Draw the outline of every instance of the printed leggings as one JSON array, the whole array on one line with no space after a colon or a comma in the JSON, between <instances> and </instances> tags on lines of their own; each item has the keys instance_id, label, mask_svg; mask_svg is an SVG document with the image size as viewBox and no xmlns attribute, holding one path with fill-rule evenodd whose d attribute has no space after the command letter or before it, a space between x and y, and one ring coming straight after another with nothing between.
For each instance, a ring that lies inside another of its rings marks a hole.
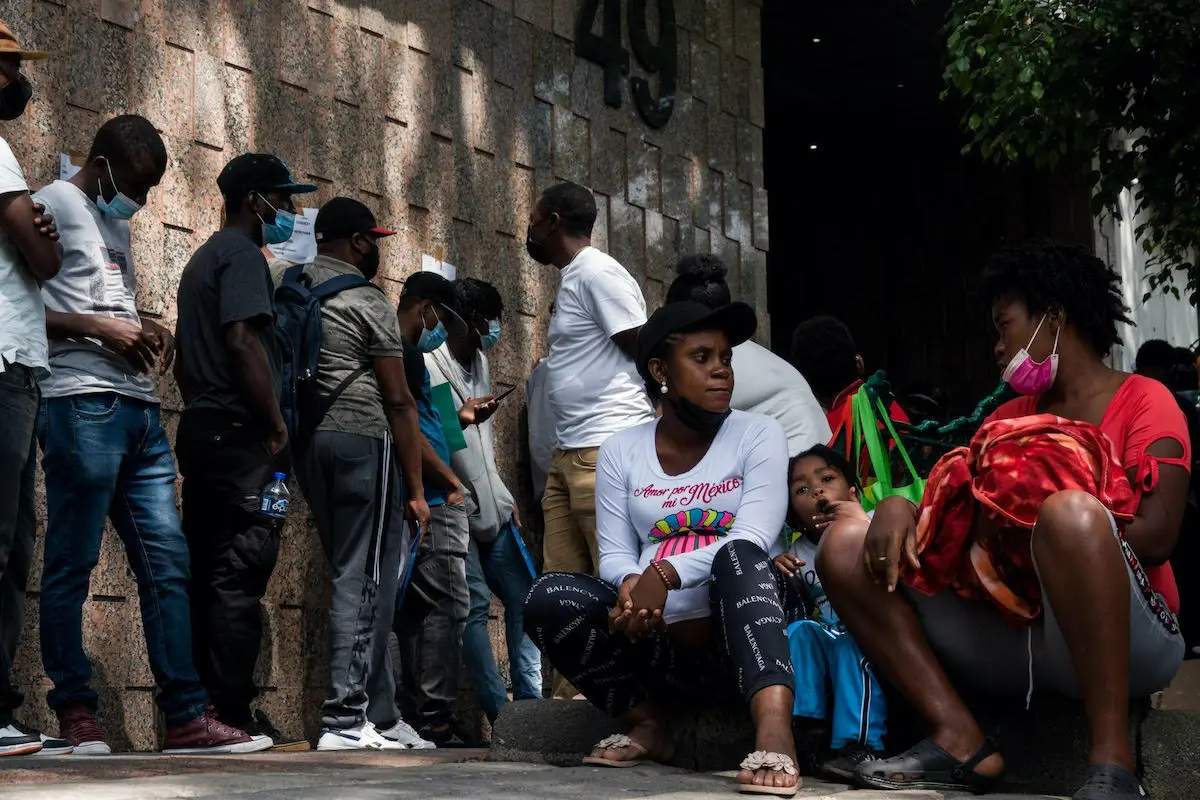
<instances>
[{"instance_id":1,"label":"printed leggings","mask_svg":"<svg viewBox=\"0 0 1200 800\"><path fill-rule=\"evenodd\" d=\"M696 647L680 644L667 635L648 636L635 641L608 631L608 613L617 603L617 588L593 576L569 573L548 573L535 582L527 596L524 613L525 631L554 665L590 702L615 717L650 699L666 707L741 696L747 702L761 689L775 685L794 686L782 602L786 593L764 550L750 542L738 539L717 548L709 584L713 646Z\"/></svg>"}]
</instances>

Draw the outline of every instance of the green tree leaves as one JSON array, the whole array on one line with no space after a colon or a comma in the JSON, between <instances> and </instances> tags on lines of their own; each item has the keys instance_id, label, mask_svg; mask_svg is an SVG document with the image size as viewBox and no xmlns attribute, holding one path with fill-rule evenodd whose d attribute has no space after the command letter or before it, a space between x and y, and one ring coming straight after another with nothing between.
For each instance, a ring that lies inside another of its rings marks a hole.
<instances>
[{"instance_id":1,"label":"green tree leaves","mask_svg":"<svg viewBox=\"0 0 1200 800\"><path fill-rule=\"evenodd\" d=\"M1175 291L1176 275L1186 283L1186 295L1195 303L1200 282L1197 254L1200 250L1200 2L1196 0L953 0L947 26L947 56L944 76L948 89L966 100L962 123L972 137L969 148L998 163L1027 158L1043 167L1072 169L1092 179L1095 209L1117 212L1121 192L1132 187L1136 209L1146 219L1136 232L1152 263L1150 290Z\"/></svg>"}]
</instances>

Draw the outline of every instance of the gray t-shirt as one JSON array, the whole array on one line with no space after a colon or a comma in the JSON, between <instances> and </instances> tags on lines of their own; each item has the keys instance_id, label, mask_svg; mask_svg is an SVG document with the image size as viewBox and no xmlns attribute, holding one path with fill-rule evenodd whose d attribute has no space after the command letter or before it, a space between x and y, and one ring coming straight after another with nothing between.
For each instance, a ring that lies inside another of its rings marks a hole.
<instances>
[{"instance_id":1,"label":"gray t-shirt","mask_svg":"<svg viewBox=\"0 0 1200 800\"><path fill-rule=\"evenodd\" d=\"M255 416L244 398L232 356L224 338L226 326L238 322L248 322L258 326L260 339L271 363L277 398L282 390L280 361L273 333L274 308L271 283L265 256L243 232L230 228L216 232L196 251L183 270L178 289L177 357L184 374L193 386L187 409L221 410L247 419Z\"/></svg>"},{"instance_id":2,"label":"gray t-shirt","mask_svg":"<svg viewBox=\"0 0 1200 800\"><path fill-rule=\"evenodd\" d=\"M323 339L318 362L317 386L322 397L326 398L354 371L371 364L374 357L403 357L403 344L396 311L383 293L374 287L360 287L345 290L325 300L321 307L322 331ZM373 369L368 369L346 387L330 408L316 430L383 437L389 428L377 379ZM320 255L303 268L303 274L311 277L313 287L339 275L360 274L353 266L328 256ZM291 262L275 259L270 262L271 279L277 287Z\"/></svg>"},{"instance_id":3,"label":"gray t-shirt","mask_svg":"<svg viewBox=\"0 0 1200 800\"><path fill-rule=\"evenodd\" d=\"M42 284L42 296L46 309L71 314L101 315L125 320L140 326L141 322L136 306L136 288L134 264L131 251L129 222L104 215L94 201L73 184L59 180L37 192L33 200L43 203L55 219L64 253L62 268L56 276ZM154 380L150 375L136 371L125 358L105 347L99 340L82 337L49 340L51 375L40 383L43 396L50 398L101 392L113 392L156 404Z\"/></svg>"}]
</instances>

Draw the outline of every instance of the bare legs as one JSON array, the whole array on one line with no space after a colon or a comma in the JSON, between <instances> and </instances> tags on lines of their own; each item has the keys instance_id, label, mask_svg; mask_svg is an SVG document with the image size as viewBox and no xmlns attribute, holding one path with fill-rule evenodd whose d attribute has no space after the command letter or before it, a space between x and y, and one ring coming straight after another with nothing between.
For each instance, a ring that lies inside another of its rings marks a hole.
<instances>
[{"instance_id":1,"label":"bare legs","mask_svg":"<svg viewBox=\"0 0 1200 800\"><path fill-rule=\"evenodd\" d=\"M914 610L898 592L891 593L874 582L862 565L862 547L867 529L866 522L848 521L833 525L824 536L817 560L817 568L830 601L864 653L909 698L930 728L932 741L960 761L966 761L984 745L984 733L955 690L931 650ZM979 774L994 776L1003 772L1003 760L998 753L983 760L975 769Z\"/></svg>"},{"instance_id":2,"label":"bare legs","mask_svg":"<svg viewBox=\"0 0 1200 800\"><path fill-rule=\"evenodd\" d=\"M1127 731L1129 636L1128 576L1106 512L1096 499L1083 492L1060 492L1044 502L1033 538L1033 547L1047 603L1052 607L1071 655L1091 730L1090 763L1113 764L1132 771L1132 756ZM984 734L958 695L931 650L915 612L902 597L875 584L862 567L861 550L867 527L863 522L838 523L826 533L817 561L824 589L861 648L914 705L930 727L932 741L961 761L969 758L983 746ZM998 775L1004 767L999 754L987 757L975 769L982 775Z\"/></svg>"},{"instance_id":3,"label":"bare legs","mask_svg":"<svg viewBox=\"0 0 1200 800\"><path fill-rule=\"evenodd\" d=\"M628 729L627 736L639 746L631 747L606 749L595 748L590 757L619 761L646 759L662 762L668 761L673 754L673 744L663 712L652 702L645 702L631 709L619 717Z\"/></svg>"},{"instance_id":4,"label":"bare legs","mask_svg":"<svg viewBox=\"0 0 1200 800\"><path fill-rule=\"evenodd\" d=\"M759 690L751 699L750 709L756 732L756 749L788 756L795 762L795 748L792 731L792 710L794 703L793 691L791 687L780 685L772 685ZM798 776L764 769L753 772L742 770L737 777L741 783L763 786L788 787L797 785Z\"/></svg>"},{"instance_id":5,"label":"bare legs","mask_svg":"<svg viewBox=\"0 0 1200 800\"><path fill-rule=\"evenodd\" d=\"M1033 549L1047 604L1051 606L1070 652L1089 725L1090 739L1089 764L1115 764L1133 773L1133 758L1128 734L1129 640L1129 580L1124 560L1112 531L1108 514L1098 500L1084 492L1068 491L1056 494L1044 502L1033 537Z\"/></svg>"}]
</instances>

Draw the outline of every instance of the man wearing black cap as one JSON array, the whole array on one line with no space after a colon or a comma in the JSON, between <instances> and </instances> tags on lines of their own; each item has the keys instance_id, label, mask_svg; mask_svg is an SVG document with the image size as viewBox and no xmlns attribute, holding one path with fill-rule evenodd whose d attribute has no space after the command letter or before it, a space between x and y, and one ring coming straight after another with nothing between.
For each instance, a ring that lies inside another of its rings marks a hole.
<instances>
[{"instance_id":1,"label":"man wearing black cap","mask_svg":"<svg viewBox=\"0 0 1200 800\"><path fill-rule=\"evenodd\" d=\"M392 625L399 576L414 539L405 517L424 527L429 519L422 482L419 431L416 406L405 379L403 342L395 312L384 294L371 284L360 284L328 296L321 303L322 340L315 381L320 408L325 410L309 441L295 443L301 487L313 513L333 577L330 635L330 680L318 750L433 748L396 713L395 684L387 641ZM379 226L373 213L359 201L339 196L322 206L314 223L318 254L312 263L287 271L315 290L327 281L349 275L372 280L380 266L380 241L395 232ZM276 286L284 276L275 274Z\"/></svg>"},{"instance_id":2,"label":"man wearing black cap","mask_svg":"<svg viewBox=\"0 0 1200 800\"><path fill-rule=\"evenodd\" d=\"M273 332L274 311L271 281L261 246L288 240L296 217L291 195L316 191L315 185L294 183L285 163L273 155L246 153L231 160L216 179L225 201L225 227L211 236L185 266L178 289L177 357L175 373L185 405L177 438L177 455L182 476L183 528L190 548L193 654L197 669L221 721L251 732L268 728L264 718L252 719L250 703L257 694L253 674L261 643L262 625L260 602L277 558L282 520L259 515L259 496L277 469L286 470L287 431L278 401L281 385L279 358Z\"/></svg>"},{"instance_id":3,"label":"man wearing black cap","mask_svg":"<svg viewBox=\"0 0 1200 800\"><path fill-rule=\"evenodd\" d=\"M403 665L402 707L411 720L417 714L422 736L442 746L457 746L465 743L454 718L461 661L462 636L469 610L469 593L466 580L466 559L469 542L468 520L462 486L450 467L450 451L441 416L433 401L430 376L422 355L437 350L449 336L465 335L468 327L456 310L456 297L452 283L434 272L418 272L407 279L399 302L398 319L405 342L405 367L410 388L417 401L422 436L421 451L426 500L430 508L430 526L417 552L407 593L399 600L405 605L396 625Z\"/></svg>"}]
</instances>

